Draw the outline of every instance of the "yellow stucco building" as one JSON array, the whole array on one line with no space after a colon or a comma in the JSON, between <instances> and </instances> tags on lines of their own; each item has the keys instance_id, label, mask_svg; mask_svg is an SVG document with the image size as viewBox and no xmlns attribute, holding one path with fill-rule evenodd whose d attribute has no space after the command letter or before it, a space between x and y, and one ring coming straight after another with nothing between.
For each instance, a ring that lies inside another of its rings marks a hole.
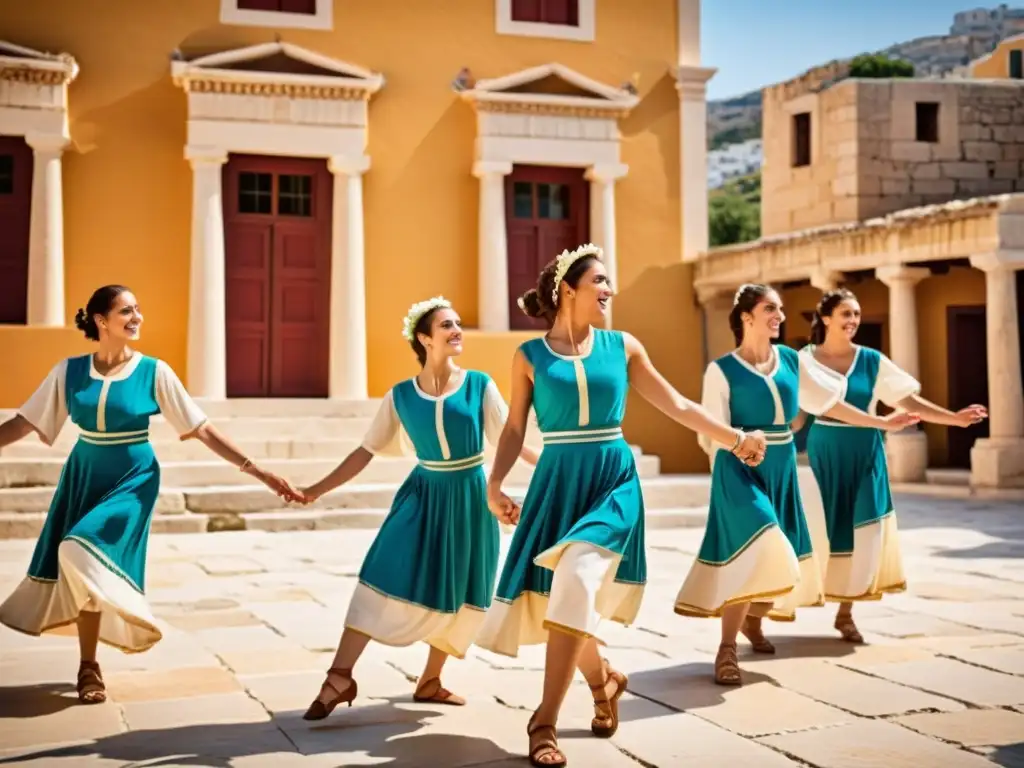
<instances>
[{"instance_id":1,"label":"yellow stucco building","mask_svg":"<svg viewBox=\"0 0 1024 768\"><path fill-rule=\"evenodd\" d=\"M705 84L713 72L700 66L700 0L646 0L641 4L596 0L452 0L441 5L403 0L45 0L2 4L0 17L0 218L6 233L0 256L4 271L0 344L12 364L0 383L0 409L18 406L60 357L90 349L69 321L97 285L122 282L136 291L146 317L142 350L170 362L200 399L300 397L354 399L377 396L413 370L413 359L398 330L408 304L439 293L453 300L470 329L463 363L489 371L504 386L514 346L535 330L524 323L512 300L557 251L588 240L603 245L619 289L613 323L642 337L665 375L691 396L698 396L703 356L692 263L707 244ZM635 402L627 426L632 440L662 457L664 469L700 471L707 467L691 436Z\"/></svg>"},{"instance_id":2,"label":"yellow stucco building","mask_svg":"<svg viewBox=\"0 0 1024 768\"><path fill-rule=\"evenodd\" d=\"M971 62L968 69L971 78L988 79L1013 79L1020 80L1024 79L1024 34L1018 34L1001 41L992 52Z\"/></svg>"}]
</instances>

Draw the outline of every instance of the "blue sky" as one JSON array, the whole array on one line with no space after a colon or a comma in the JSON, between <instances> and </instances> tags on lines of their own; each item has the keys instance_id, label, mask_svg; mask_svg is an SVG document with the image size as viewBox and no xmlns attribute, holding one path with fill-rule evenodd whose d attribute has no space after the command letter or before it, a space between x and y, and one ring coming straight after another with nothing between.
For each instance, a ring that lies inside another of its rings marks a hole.
<instances>
[{"instance_id":1,"label":"blue sky","mask_svg":"<svg viewBox=\"0 0 1024 768\"><path fill-rule=\"evenodd\" d=\"M715 99L730 97L796 76L812 66L918 37L948 33L954 13L978 7L996 7L1001 0L851 0L702 0L702 64L719 69L708 85L708 98ZM1013 8L1020 3L1007 2Z\"/></svg>"}]
</instances>

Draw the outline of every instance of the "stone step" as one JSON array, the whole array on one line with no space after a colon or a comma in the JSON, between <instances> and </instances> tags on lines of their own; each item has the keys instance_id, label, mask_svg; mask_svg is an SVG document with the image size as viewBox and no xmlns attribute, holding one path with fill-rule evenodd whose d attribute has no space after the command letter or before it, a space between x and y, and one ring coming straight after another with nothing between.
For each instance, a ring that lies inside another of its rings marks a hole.
<instances>
[{"instance_id":1,"label":"stone step","mask_svg":"<svg viewBox=\"0 0 1024 768\"><path fill-rule=\"evenodd\" d=\"M187 512L179 514L155 514L151 529L154 534L216 532L228 530L258 530L272 532L281 532L307 530L356 529L378 529L387 514L387 509L309 509L301 508L273 512L249 513L227 518ZM707 507L676 507L647 511L645 522L648 531L675 528L700 528L706 523ZM22 513L0 512L0 539L21 539L38 537L47 515L41 512ZM513 527L501 525L503 533L513 532Z\"/></svg>"},{"instance_id":2,"label":"stone step","mask_svg":"<svg viewBox=\"0 0 1024 768\"><path fill-rule=\"evenodd\" d=\"M926 470L926 482L933 485L956 486L970 486L970 471L965 469L935 468Z\"/></svg>"},{"instance_id":3,"label":"stone step","mask_svg":"<svg viewBox=\"0 0 1024 768\"><path fill-rule=\"evenodd\" d=\"M213 516L298 509L385 509L390 506L398 487L397 483L363 483L348 483L326 495L310 506L288 504L260 485L216 485L201 487L183 487L163 486L158 497L156 513L181 513L185 511ZM709 477L705 475L669 475L642 479L645 506L649 509L704 506L708 499ZM30 513L47 511L53 492L53 487L0 488L0 512ZM515 498L522 498L526 491L525 485L509 485L506 491Z\"/></svg>"},{"instance_id":4,"label":"stone step","mask_svg":"<svg viewBox=\"0 0 1024 768\"><path fill-rule=\"evenodd\" d=\"M211 458L212 454L207 450L202 461L161 461L161 479L164 487L190 487L216 485L252 485L253 479L220 459ZM23 458L9 458L0 456L0 488L21 488L39 486L55 486L59 481L65 459L58 457L41 459ZM267 459L259 462L262 467L281 476L298 485L308 485L322 478L336 467L341 456L329 458ZM382 458L374 459L357 478L362 483L401 483L416 464L415 458ZM640 477L654 477L659 474L660 460L655 456L638 456L636 461ZM509 479L510 484L524 485L529 482L533 468L521 460L514 466Z\"/></svg>"},{"instance_id":5,"label":"stone step","mask_svg":"<svg viewBox=\"0 0 1024 768\"><path fill-rule=\"evenodd\" d=\"M341 400L298 398L243 398L224 400L212 400L197 398L196 402L209 417L218 421L223 419L256 417L260 418L273 417L362 418L372 418L381 404L381 399ZM16 414L16 409L0 409L0 422Z\"/></svg>"}]
</instances>

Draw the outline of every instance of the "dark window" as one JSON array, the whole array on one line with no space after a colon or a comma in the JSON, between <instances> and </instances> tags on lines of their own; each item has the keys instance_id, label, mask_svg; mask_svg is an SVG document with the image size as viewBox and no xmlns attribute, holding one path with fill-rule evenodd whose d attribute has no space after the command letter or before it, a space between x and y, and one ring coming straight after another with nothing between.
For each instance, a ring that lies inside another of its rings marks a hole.
<instances>
[{"instance_id":1,"label":"dark window","mask_svg":"<svg viewBox=\"0 0 1024 768\"><path fill-rule=\"evenodd\" d=\"M566 220L570 218L569 202L570 190L566 184L542 183L537 185L538 199L538 218L545 219L551 219Z\"/></svg>"},{"instance_id":2,"label":"dark window","mask_svg":"<svg viewBox=\"0 0 1024 768\"><path fill-rule=\"evenodd\" d=\"M238 213L267 214L272 214L272 173L240 172L239 176Z\"/></svg>"},{"instance_id":3,"label":"dark window","mask_svg":"<svg viewBox=\"0 0 1024 768\"><path fill-rule=\"evenodd\" d=\"M241 10L253 10L314 15L316 14L316 0L237 0L237 8Z\"/></svg>"},{"instance_id":4,"label":"dark window","mask_svg":"<svg viewBox=\"0 0 1024 768\"><path fill-rule=\"evenodd\" d=\"M1009 51L1009 77L1013 79L1024 79L1024 50L1018 49Z\"/></svg>"},{"instance_id":5,"label":"dark window","mask_svg":"<svg viewBox=\"0 0 1024 768\"><path fill-rule=\"evenodd\" d=\"M307 175L279 175L278 180L278 215L284 215L308 217L312 215L311 205L312 193L312 177Z\"/></svg>"},{"instance_id":6,"label":"dark window","mask_svg":"<svg viewBox=\"0 0 1024 768\"><path fill-rule=\"evenodd\" d=\"M792 163L793 167L802 167L811 165L811 113L800 113L793 116L793 145L792 149L793 159Z\"/></svg>"},{"instance_id":7,"label":"dark window","mask_svg":"<svg viewBox=\"0 0 1024 768\"><path fill-rule=\"evenodd\" d=\"M541 23L569 26L579 26L578 0L512 0L512 20L517 21Z\"/></svg>"},{"instance_id":8,"label":"dark window","mask_svg":"<svg viewBox=\"0 0 1024 768\"><path fill-rule=\"evenodd\" d=\"M0 155L0 195L12 195L14 191L14 157L11 155Z\"/></svg>"},{"instance_id":9,"label":"dark window","mask_svg":"<svg viewBox=\"0 0 1024 768\"><path fill-rule=\"evenodd\" d=\"M523 182L518 181L514 182L513 203L514 217L522 219L530 219L534 218L533 209L533 184L529 182Z\"/></svg>"},{"instance_id":10,"label":"dark window","mask_svg":"<svg viewBox=\"0 0 1024 768\"><path fill-rule=\"evenodd\" d=\"M935 102L916 102L916 140L922 142L937 143L939 139L939 104Z\"/></svg>"}]
</instances>

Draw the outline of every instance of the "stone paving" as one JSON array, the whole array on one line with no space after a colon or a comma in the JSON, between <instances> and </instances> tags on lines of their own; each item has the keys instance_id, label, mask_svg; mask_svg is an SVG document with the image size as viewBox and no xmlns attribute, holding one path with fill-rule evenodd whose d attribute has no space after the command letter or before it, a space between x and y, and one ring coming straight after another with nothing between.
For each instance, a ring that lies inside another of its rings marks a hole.
<instances>
[{"instance_id":1,"label":"stone paving","mask_svg":"<svg viewBox=\"0 0 1024 768\"><path fill-rule=\"evenodd\" d=\"M411 702L412 684L425 658L424 646L396 650L372 644L356 669L360 695L355 704L314 725L300 716L320 686L371 530L268 534L261 532L153 536L150 547L148 594L166 637L149 653L130 656L104 648L100 655L112 700L101 706L79 706L73 693L77 651L73 639L0 633L0 764L32 766L229 766L241 768L308 766L526 766L525 724L540 694L543 647L530 647L516 660L474 649L467 660L450 662L444 683L470 700L463 709ZM899 498L901 533L911 590L855 609L868 643L857 648L834 639L831 608L803 610L795 623L766 626L779 651L775 658L741 656L747 684L739 689L717 688L710 679L718 623L676 617L670 604L701 539L699 529L656 530L649 535L650 583L637 625L609 631L611 661L630 675L629 691L621 701L622 726L611 741L589 735L590 691L578 679L567 699L559 735L573 766L819 766L852 767L1024 765L1024 505L906 498ZM31 552L31 541L0 541L0 591L6 593L19 580Z\"/></svg>"}]
</instances>

